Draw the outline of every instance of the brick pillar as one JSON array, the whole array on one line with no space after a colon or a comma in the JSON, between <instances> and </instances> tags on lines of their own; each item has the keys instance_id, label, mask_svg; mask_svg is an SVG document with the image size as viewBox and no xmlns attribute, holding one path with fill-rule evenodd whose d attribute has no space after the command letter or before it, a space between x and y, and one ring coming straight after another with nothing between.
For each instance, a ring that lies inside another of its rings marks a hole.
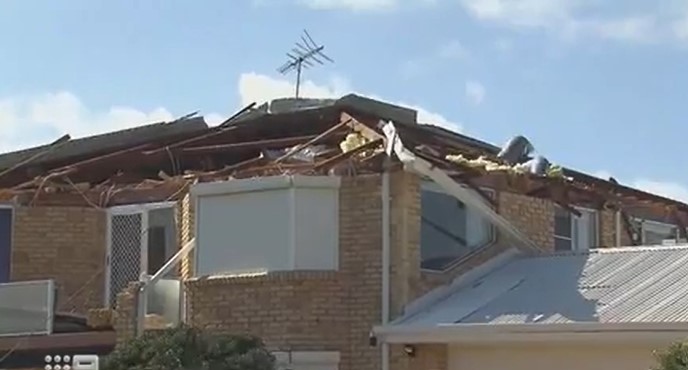
<instances>
[{"instance_id":1,"label":"brick pillar","mask_svg":"<svg viewBox=\"0 0 688 370\"><path fill-rule=\"evenodd\" d=\"M420 287L420 229L421 225L420 180L417 176L408 172L394 172L390 177L391 189L391 208L390 212L391 224L391 274L390 283L391 301L390 305L391 313L390 318L393 319L402 314L404 305L416 298L419 293Z\"/></svg>"},{"instance_id":2,"label":"brick pillar","mask_svg":"<svg viewBox=\"0 0 688 370\"><path fill-rule=\"evenodd\" d=\"M117 342L118 346L136 337L137 315L138 291L141 285L141 282L132 282L121 292L117 294L116 305L113 315L113 328L116 332Z\"/></svg>"},{"instance_id":3,"label":"brick pillar","mask_svg":"<svg viewBox=\"0 0 688 370\"><path fill-rule=\"evenodd\" d=\"M599 212L600 244L601 247L616 247L616 211L610 210L603 210ZM623 221L622 220L619 231L621 238L621 246L631 246L631 239L626 231Z\"/></svg>"},{"instance_id":4,"label":"brick pillar","mask_svg":"<svg viewBox=\"0 0 688 370\"><path fill-rule=\"evenodd\" d=\"M188 192L179 202L177 209L179 233L179 244L181 248L183 246L193 239L195 230L195 212L193 199ZM195 248L181 260L180 267L180 274L184 280L191 278L194 272L193 268L194 264Z\"/></svg>"}]
</instances>

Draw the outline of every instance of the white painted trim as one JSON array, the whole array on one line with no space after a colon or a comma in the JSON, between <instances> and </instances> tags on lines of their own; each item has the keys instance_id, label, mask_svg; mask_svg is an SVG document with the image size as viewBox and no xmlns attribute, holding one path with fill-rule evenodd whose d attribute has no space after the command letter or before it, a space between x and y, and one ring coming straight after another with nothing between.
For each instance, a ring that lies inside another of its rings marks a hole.
<instances>
[{"instance_id":1,"label":"white painted trim","mask_svg":"<svg viewBox=\"0 0 688 370\"><path fill-rule=\"evenodd\" d=\"M51 278L48 282L48 313L46 327L46 331L48 334L52 334L54 329L55 307L56 300L55 293L55 281Z\"/></svg>"},{"instance_id":2,"label":"white painted trim","mask_svg":"<svg viewBox=\"0 0 688 370\"><path fill-rule=\"evenodd\" d=\"M107 213L112 215L131 214L150 211L156 209L173 208L176 206L176 202L172 201L163 202L145 203L127 205L117 206L107 208Z\"/></svg>"},{"instance_id":3,"label":"white painted trim","mask_svg":"<svg viewBox=\"0 0 688 370\"><path fill-rule=\"evenodd\" d=\"M148 241L149 219L149 213L150 209L146 209L145 211L141 212L140 238L140 268L139 281L144 281L145 277L149 274L148 267Z\"/></svg>"},{"instance_id":4,"label":"white painted trim","mask_svg":"<svg viewBox=\"0 0 688 370\"><path fill-rule=\"evenodd\" d=\"M541 324L452 324L432 326L398 326L378 327L374 328L374 332L381 341L388 343L456 343L472 344L521 343L546 341L551 342L613 342L618 343L630 341L650 342L667 340L671 341L685 338L688 334L688 322L664 322L600 323L585 323Z\"/></svg>"},{"instance_id":5,"label":"white painted trim","mask_svg":"<svg viewBox=\"0 0 688 370\"><path fill-rule=\"evenodd\" d=\"M200 197L193 197L189 200L194 203L194 217L193 234L196 241L196 245L193 251L193 260L194 264L193 269L193 274L191 274L190 278L196 277L198 271L199 261L200 248L202 244L199 231L200 205Z\"/></svg>"},{"instance_id":6,"label":"white painted trim","mask_svg":"<svg viewBox=\"0 0 688 370\"><path fill-rule=\"evenodd\" d=\"M106 243L105 266L105 298L104 296L105 303L105 307L110 308L112 302L110 302L111 288L111 280L112 268L111 264L112 254L112 219L110 214L106 214Z\"/></svg>"},{"instance_id":7,"label":"white painted trim","mask_svg":"<svg viewBox=\"0 0 688 370\"><path fill-rule=\"evenodd\" d=\"M177 202L172 201L144 203L110 207L106 209L106 252L105 261L106 265L105 270L105 307L110 307L114 302L110 302L112 273L112 217L116 215L124 215L141 214L141 241L140 270L139 281L147 271L147 263L148 253L147 242L148 216L150 211L159 209L174 208L177 206Z\"/></svg>"},{"instance_id":8,"label":"white painted trim","mask_svg":"<svg viewBox=\"0 0 688 370\"><path fill-rule=\"evenodd\" d=\"M296 268L297 252L297 222L296 217L297 211L296 188L292 187L288 189L289 215L289 242L290 246L289 255L289 266L291 270L295 270Z\"/></svg>"},{"instance_id":9,"label":"white painted trim","mask_svg":"<svg viewBox=\"0 0 688 370\"><path fill-rule=\"evenodd\" d=\"M258 191L274 190L294 187L305 188L339 188L341 184L341 179L337 176L313 176L292 175L288 176L272 176L233 180L202 183L193 184L190 191L194 197L236 193Z\"/></svg>"}]
</instances>

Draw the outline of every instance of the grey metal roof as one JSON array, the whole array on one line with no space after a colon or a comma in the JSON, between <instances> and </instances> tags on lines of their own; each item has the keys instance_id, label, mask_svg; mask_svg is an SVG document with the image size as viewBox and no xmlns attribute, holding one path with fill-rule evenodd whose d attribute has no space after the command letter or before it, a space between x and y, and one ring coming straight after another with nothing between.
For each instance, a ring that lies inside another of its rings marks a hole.
<instances>
[{"instance_id":1,"label":"grey metal roof","mask_svg":"<svg viewBox=\"0 0 688 370\"><path fill-rule=\"evenodd\" d=\"M163 122L144 125L128 129L75 139L68 142L32 163L34 165L50 161L56 161L84 155L112 150L122 147L140 145L151 141L164 139L179 135L196 133L208 128L202 116L186 119L177 120L170 122ZM48 144L17 151L0 154L0 169L8 168L48 148Z\"/></svg>"},{"instance_id":2,"label":"grey metal roof","mask_svg":"<svg viewBox=\"0 0 688 370\"><path fill-rule=\"evenodd\" d=\"M688 246L657 246L602 249L585 253L573 253L531 257L518 257L478 279L467 282L443 300L422 311L400 320L396 324L425 325L452 324L502 324L599 322L604 323L649 322L688 322Z\"/></svg>"}]
</instances>

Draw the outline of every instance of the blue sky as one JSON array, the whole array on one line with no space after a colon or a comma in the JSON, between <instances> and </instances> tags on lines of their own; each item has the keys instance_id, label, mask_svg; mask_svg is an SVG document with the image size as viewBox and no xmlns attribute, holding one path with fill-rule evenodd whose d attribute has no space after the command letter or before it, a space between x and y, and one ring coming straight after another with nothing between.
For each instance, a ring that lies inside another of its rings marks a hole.
<instances>
[{"instance_id":1,"label":"blue sky","mask_svg":"<svg viewBox=\"0 0 688 370\"><path fill-rule=\"evenodd\" d=\"M306 71L304 93L313 96L334 96L355 92L420 109L421 118L500 145L514 134L526 134L539 152L555 162L594 173L610 174L627 183L688 201L688 173L684 169L683 139L688 133L688 0L235 0L231 1L131 0L105 1L82 0L44 1L27 0L0 2L0 152L52 140L64 133L80 136L131 126L200 110L213 123L251 101L292 94L293 75L283 76L275 71L305 27L337 63Z\"/></svg>"}]
</instances>

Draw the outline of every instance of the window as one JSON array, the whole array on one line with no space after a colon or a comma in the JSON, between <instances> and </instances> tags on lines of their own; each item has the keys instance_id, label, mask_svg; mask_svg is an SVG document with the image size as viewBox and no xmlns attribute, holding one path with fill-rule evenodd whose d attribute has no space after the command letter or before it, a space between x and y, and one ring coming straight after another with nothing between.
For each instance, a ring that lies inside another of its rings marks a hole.
<instances>
[{"instance_id":1,"label":"window","mask_svg":"<svg viewBox=\"0 0 688 370\"><path fill-rule=\"evenodd\" d=\"M555 212L555 229L554 231L555 251L585 251L598 245L597 226L597 212L592 210L584 209L577 209L581 214L580 218L560 207L556 207Z\"/></svg>"},{"instance_id":2,"label":"window","mask_svg":"<svg viewBox=\"0 0 688 370\"><path fill-rule=\"evenodd\" d=\"M444 270L476 250L494 241L494 229L491 223L482 217L479 212L467 206L454 197L443 192L439 187L432 183L424 183L421 192L421 268L432 270Z\"/></svg>"},{"instance_id":3,"label":"window","mask_svg":"<svg viewBox=\"0 0 688 370\"><path fill-rule=\"evenodd\" d=\"M675 225L648 220L639 220L641 227L641 240L643 245L661 245L663 241L668 239L675 240L678 238L678 230Z\"/></svg>"},{"instance_id":4,"label":"window","mask_svg":"<svg viewBox=\"0 0 688 370\"><path fill-rule=\"evenodd\" d=\"M177 244L174 201L160 203L139 204L113 207L108 209L108 239L106 285L106 305L111 305L115 303L116 295L124 289L130 282L139 280L143 274L152 275L177 251ZM174 276L178 272L174 268L166 277Z\"/></svg>"},{"instance_id":5,"label":"window","mask_svg":"<svg viewBox=\"0 0 688 370\"><path fill-rule=\"evenodd\" d=\"M0 206L0 283L5 283L10 281L11 255L13 224L13 209L10 207Z\"/></svg>"},{"instance_id":6,"label":"window","mask_svg":"<svg viewBox=\"0 0 688 370\"><path fill-rule=\"evenodd\" d=\"M339 178L332 176L273 176L197 184L191 189L196 198L196 273L206 275L265 271L314 270L334 270L338 269L339 247Z\"/></svg>"}]
</instances>

